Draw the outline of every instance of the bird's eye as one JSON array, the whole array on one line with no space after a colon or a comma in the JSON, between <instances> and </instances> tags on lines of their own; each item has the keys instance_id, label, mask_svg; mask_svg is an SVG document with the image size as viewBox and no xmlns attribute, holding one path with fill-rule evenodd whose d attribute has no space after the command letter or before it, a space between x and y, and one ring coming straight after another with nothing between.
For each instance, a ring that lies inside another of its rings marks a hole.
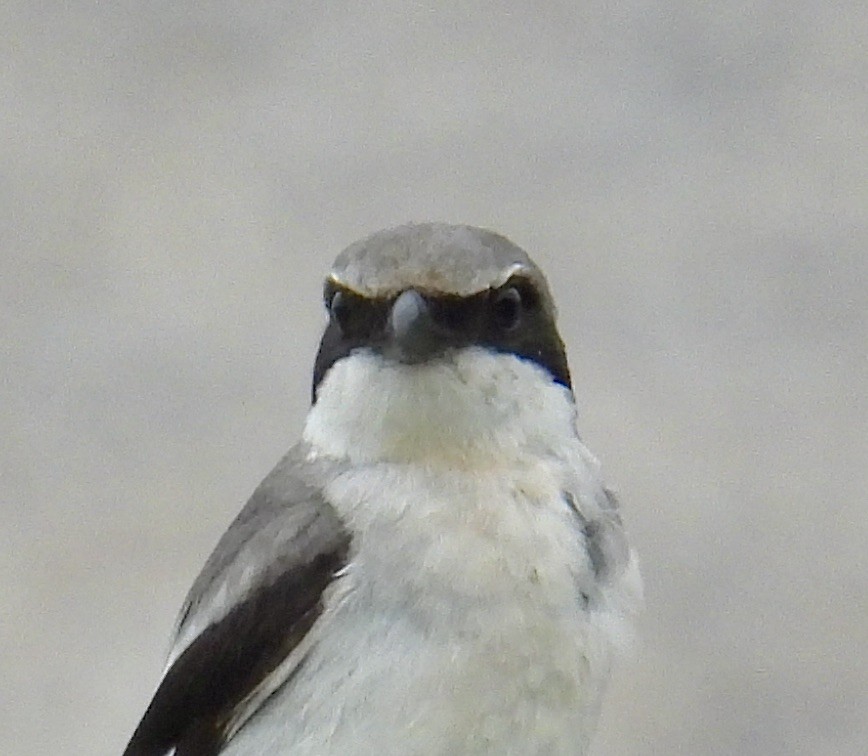
<instances>
[{"instance_id":1,"label":"bird's eye","mask_svg":"<svg viewBox=\"0 0 868 756\"><path fill-rule=\"evenodd\" d=\"M493 317L496 325L501 329L507 331L513 330L519 325L524 307L522 292L515 286L508 286L496 291L492 307Z\"/></svg>"}]
</instances>

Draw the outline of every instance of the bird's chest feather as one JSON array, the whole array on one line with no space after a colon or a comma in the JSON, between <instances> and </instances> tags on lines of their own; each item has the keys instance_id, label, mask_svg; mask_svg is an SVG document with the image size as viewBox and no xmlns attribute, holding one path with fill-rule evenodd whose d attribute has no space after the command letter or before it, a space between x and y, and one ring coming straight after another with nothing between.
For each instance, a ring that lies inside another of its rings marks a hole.
<instances>
[{"instance_id":1,"label":"bird's chest feather","mask_svg":"<svg viewBox=\"0 0 868 756\"><path fill-rule=\"evenodd\" d=\"M590 569L581 532L562 498L556 468L540 464L517 474L504 471L431 470L395 465L375 465L340 476L325 491L355 535L349 566L327 592L320 633L293 678L260 713L260 727L241 732L228 752L234 756L253 754L582 754L593 727L607 663L576 582Z\"/></svg>"},{"instance_id":2,"label":"bird's chest feather","mask_svg":"<svg viewBox=\"0 0 868 756\"><path fill-rule=\"evenodd\" d=\"M417 742L419 752L578 753L597 694L587 617L575 579L588 566L582 539L549 469L529 469L520 474L417 470L381 465L340 478L327 492L356 533L355 555L329 597L329 633L309 659L311 679L332 681L333 701L318 713L338 741L375 744L388 751L398 741L408 754Z\"/></svg>"},{"instance_id":3,"label":"bird's chest feather","mask_svg":"<svg viewBox=\"0 0 868 756\"><path fill-rule=\"evenodd\" d=\"M347 584L367 602L391 610L412 612L423 626L435 626L446 619L451 626L460 619L454 612L470 617L482 605L492 609L505 604L572 614L579 608L575 576L588 566L581 529L565 499L559 466L553 462L530 465L464 469L457 467L428 468L414 465L377 464L339 476L325 492L355 536Z\"/></svg>"}]
</instances>

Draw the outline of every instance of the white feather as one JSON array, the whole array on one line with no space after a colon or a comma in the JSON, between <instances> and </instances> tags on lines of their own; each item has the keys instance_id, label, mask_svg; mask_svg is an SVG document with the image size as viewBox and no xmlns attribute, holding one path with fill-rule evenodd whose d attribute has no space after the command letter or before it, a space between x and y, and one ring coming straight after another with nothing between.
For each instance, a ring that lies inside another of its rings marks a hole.
<instances>
[{"instance_id":1,"label":"white feather","mask_svg":"<svg viewBox=\"0 0 868 756\"><path fill-rule=\"evenodd\" d=\"M315 453L351 460L351 469L330 483L324 492L354 534L354 554L344 574L327 592L325 612L311 633L305 660L289 684L278 690L230 741L225 751L232 756L279 754L582 754L587 747L608 675L612 648L639 594L638 573L633 565L622 564L608 584L598 586L579 524L563 495L568 492L587 521L600 518L599 466L577 437L572 395L531 362L481 349L466 349L447 359L419 366L397 365L363 352L337 362L328 373L306 423L304 437ZM580 595L591 588L598 592L590 606Z\"/></svg>"}]
</instances>

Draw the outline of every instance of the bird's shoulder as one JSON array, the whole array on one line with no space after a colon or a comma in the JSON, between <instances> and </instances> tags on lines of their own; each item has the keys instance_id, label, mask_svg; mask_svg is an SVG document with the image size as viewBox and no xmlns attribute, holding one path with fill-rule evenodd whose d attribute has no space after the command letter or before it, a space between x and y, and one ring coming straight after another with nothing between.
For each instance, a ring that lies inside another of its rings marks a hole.
<instances>
[{"instance_id":1,"label":"bird's shoulder","mask_svg":"<svg viewBox=\"0 0 868 756\"><path fill-rule=\"evenodd\" d=\"M327 482L340 474L343 468L337 461L312 455L308 446L302 442L291 449L260 484L218 542L186 596L176 624L176 645L173 656L201 624L214 621L254 586L271 583L300 564L308 563L319 554L339 547L347 538L341 520L322 494Z\"/></svg>"},{"instance_id":2,"label":"bird's shoulder","mask_svg":"<svg viewBox=\"0 0 868 756\"><path fill-rule=\"evenodd\" d=\"M195 754L202 756L218 752L234 728L253 711L264 687L272 689L293 674L292 655L323 610L323 592L346 562L350 539L341 522L322 494L322 486L341 471L337 463L313 458L303 444L292 449L261 484L218 543L185 600L178 620L175 642L166 672L124 755Z\"/></svg>"}]
</instances>

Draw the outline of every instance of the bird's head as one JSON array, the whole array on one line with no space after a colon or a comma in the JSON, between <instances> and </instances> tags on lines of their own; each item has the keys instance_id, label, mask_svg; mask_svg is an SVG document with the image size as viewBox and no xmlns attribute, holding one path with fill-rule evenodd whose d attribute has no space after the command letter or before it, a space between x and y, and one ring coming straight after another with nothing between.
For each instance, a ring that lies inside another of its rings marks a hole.
<instances>
[{"instance_id":1,"label":"bird's head","mask_svg":"<svg viewBox=\"0 0 868 756\"><path fill-rule=\"evenodd\" d=\"M551 405L568 403L572 412L570 377L564 347L556 327L554 303L542 272L524 251L500 235L474 227L415 223L379 232L346 248L337 258L325 284L325 303L329 318L316 359L313 380L314 403L304 435L316 446L334 455L366 459L401 459L473 456L481 450L520 444L539 422L550 420Z\"/></svg>"}]
</instances>

